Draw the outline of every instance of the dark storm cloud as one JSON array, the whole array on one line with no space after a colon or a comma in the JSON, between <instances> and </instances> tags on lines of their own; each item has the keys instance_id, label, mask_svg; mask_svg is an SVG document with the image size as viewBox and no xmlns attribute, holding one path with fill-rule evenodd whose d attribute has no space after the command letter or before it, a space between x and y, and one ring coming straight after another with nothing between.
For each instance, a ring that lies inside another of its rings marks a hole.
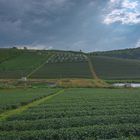
<instances>
[{"instance_id":1,"label":"dark storm cloud","mask_svg":"<svg viewBox=\"0 0 140 140\"><path fill-rule=\"evenodd\" d=\"M0 0L0 47L15 46L23 46L25 45L29 47L42 48L46 47L50 48L61 49L66 49L90 51L97 50L105 50L118 48L133 47L139 40L138 35L139 37L140 33L135 34L132 40L127 41L131 36L134 31L138 29L139 25L131 27L128 25L124 26L116 23L108 25L105 25L103 21L106 12L108 11L103 10L108 8L108 4L111 0ZM110 18L107 14L105 18ZM118 0L112 0L113 3Z\"/></svg>"}]
</instances>

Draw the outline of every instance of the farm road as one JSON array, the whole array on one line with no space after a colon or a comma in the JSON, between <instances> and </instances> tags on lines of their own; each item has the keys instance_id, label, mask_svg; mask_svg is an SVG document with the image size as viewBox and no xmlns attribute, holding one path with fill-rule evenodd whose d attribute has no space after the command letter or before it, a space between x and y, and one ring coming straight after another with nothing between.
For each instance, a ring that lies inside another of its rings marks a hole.
<instances>
[{"instance_id":1,"label":"farm road","mask_svg":"<svg viewBox=\"0 0 140 140\"><path fill-rule=\"evenodd\" d=\"M96 73L92 63L89 57L85 55L84 56L85 58L88 62L89 68L91 72L93 78L97 80L98 79L99 79Z\"/></svg>"}]
</instances>

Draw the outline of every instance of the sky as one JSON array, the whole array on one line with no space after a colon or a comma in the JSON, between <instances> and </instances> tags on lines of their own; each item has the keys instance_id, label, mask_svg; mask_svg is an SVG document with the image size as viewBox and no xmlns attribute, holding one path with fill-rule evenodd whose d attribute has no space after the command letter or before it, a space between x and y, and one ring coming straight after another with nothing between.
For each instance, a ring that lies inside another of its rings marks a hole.
<instances>
[{"instance_id":1,"label":"sky","mask_svg":"<svg viewBox=\"0 0 140 140\"><path fill-rule=\"evenodd\" d=\"M73 50L77 51L81 50L86 52L95 51L101 51L140 47L140 0L0 0L0 47L16 47L21 48L26 47L34 49L50 49Z\"/></svg>"}]
</instances>

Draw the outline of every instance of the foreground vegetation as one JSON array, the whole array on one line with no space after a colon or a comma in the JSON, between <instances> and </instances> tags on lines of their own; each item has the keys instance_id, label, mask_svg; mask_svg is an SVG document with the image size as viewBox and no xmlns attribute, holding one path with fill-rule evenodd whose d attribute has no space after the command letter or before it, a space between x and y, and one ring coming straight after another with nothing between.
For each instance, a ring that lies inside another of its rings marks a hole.
<instances>
[{"instance_id":1,"label":"foreground vegetation","mask_svg":"<svg viewBox=\"0 0 140 140\"><path fill-rule=\"evenodd\" d=\"M39 140L37 139L44 140L44 139L51 140L73 140L108 139L139 139L140 135L140 93L139 95L140 89L98 89L84 88L80 89L73 88L75 89L66 89L65 92L58 95L38 105L30 107L29 109L20 114L16 115L10 117L5 121L0 122L0 139L3 140L20 140L32 140L30 139Z\"/></svg>"},{"instance_id":2,"label":"foreground vegetation","mask_svg":"<svg viewBox=\"0 0 140 140\"><path fill-rule=\"evenodd\" d=\"M36 89L32 89L28 88L30 89L6 89L0 90L0 113L5 112L7 110L18 108L18 107L23 106L34 101L49 95L57 91L57 89L42 89L44 88L38 89L40 88Z\"/></svg>"}]
</instances>

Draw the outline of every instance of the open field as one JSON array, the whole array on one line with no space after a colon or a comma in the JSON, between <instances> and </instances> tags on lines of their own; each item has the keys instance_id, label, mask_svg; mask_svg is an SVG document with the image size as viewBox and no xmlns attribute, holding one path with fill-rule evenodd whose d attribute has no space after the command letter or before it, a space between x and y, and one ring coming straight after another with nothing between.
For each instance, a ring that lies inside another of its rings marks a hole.
<instances>
[{"instance_id":1,"label":"open field","mask_svg":"<svg viewBox=\"0 0 140 140\"><path fill-rule=\"evenodd\" d=\"M0 136L1 140L20 140L29 140L33 139L35 140L42 139L55 140L53 139L62 140L76 140L111 139L139 139L140 135L140 93L140 89L99 89L83 88L75 89L65 89L65 91L58 95L50 99L45 101L38 105L33 106L26 110L22 113L17 115L11 116L5 121L0 122Z\"/></svg>"}]
</instances>

